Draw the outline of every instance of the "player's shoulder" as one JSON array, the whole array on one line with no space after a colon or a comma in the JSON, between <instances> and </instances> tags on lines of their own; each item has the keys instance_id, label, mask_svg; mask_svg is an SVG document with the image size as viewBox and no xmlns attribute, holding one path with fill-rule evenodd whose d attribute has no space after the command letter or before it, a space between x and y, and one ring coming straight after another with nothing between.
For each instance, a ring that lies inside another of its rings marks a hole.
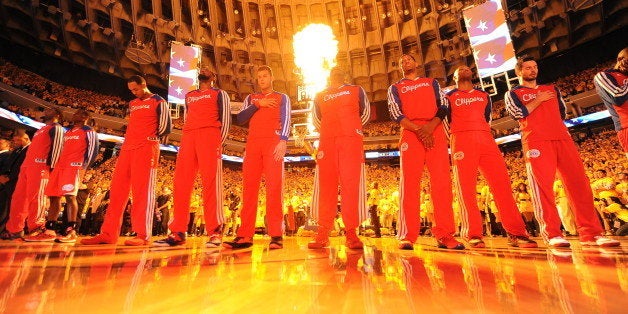
<instances>
[{"instance_id":1,"label":"player's shoulder","mask_svg":"<svg viewBox=\"0 0 628 314\"><path fill-rule=\"evenodd\" d=\"M93 131L93 128L92 127L87 125L83 125L81 128L81 130L82 130L86 132Z\"/></svg>"},{"instance_id":2,"label":"player's shoulder","mask_svg":"<svg viewBox=\"0 0 628 314\"><path fill-rule=\"evenodd\" d=\"M160 102L166 101L162 97L156 94L154 94L150 97L155 101L159 103Z\"/></svg>"},{"instance_id":3,"label":"player's shoulder","mask_svg":"<svg viewBox=\"0 0 628 314\"><path fill-rule=\"evenodd\" d=\"M458 92L459 90L456 88L455 88L451 90L446 93L447 96L452 96Z\"/></svg>"},{"instance_id":4,"label":"player's shoulder","mask_svg":"<svg viewBox=\"0 0 628 314\"><path fill-rule=\"evenodd\" d=\"M489 95L489 93L479 87L477 87L477 86L472 89L476 92L477 92L487 95Z\"/></svg>"}]
</instances>

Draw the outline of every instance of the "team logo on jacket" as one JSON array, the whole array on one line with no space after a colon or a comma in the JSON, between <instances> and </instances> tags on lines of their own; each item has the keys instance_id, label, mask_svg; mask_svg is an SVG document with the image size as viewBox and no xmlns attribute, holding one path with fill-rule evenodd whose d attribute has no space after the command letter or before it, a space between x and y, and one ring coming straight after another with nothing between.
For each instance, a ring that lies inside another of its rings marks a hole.
<instances>
[{"instance_id":1,"label":"team logo on jacket","mask_svg":"<svg viewBox=\"0 0 628 314\"><path fill-rule=\"evenodd\" d=\"M408 149L408 143L405 142L400 145L400 150L403 151L407 151Z\"/></svg>"},{"instance_id":2,"label":"team logo on jacket","mask_svg":"<svg viewBox=\"0 0 628 314\"><path fill-rule=\"evenodd\" d=\"M324 153L323 151L319 151L316 156L317 159L322 159L324 157Z\"/></svg>"},{"instance_id":3,"label":"team logo on jacket","mask_svg":"<svg viewBox=\"0 0 628 314\"><path fill-rule=\"evenodd\" d=\"M529 158L536 158L540 157L541 154L539 150L537 149L531 149L526 152L526 156Z\"/></svg>"},{"instance_id":4,"label":"team logo on jacket","mask_svg":"<svg viewBox=\"0 0 628 314\"><path fill-rule=\"evenodd\" d=\"M76 167L80 167L83 166L83 163L79 162L73 162L69 165Z\"/></svg>"},{"instance_id":5,"label":"team logo on jacket","mask_svg":"<svg viewBox=\"0 0 628 314\"><path fill-rule=\"evenodd\" d=\"M455 153L454 152L453 159L456 160L462 160L464 157L464 152L460 151Z\"/></svg>"},{"instance_id":6,"label":"team logo on jacket","mask_svg":"<svg viewBox=\"0 0 628 314\"><path fill-rule=\"evenodd\" d=\"M70 191L74 190L74 185L72 184L66 184L62 186L62 191Z\"/></svg>"}]
</instances>

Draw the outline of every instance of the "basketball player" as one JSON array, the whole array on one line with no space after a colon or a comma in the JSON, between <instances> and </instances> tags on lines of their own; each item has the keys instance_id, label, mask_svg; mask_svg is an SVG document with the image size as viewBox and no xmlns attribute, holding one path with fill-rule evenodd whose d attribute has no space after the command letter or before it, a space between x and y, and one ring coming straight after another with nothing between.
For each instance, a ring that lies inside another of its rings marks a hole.
<instances>
[{"instance_id":1,"label":"basketball player","mask_svg":"<svg viewBox=\"0 0 628 314\"><path fill-rule=\"evenodd\" d=\"M530 239L512 194L505 161L493 138L490 126L492 105L490 97L487 93L474 87L471 81L473 73L468 66L461 66L456 69L453 77L457 87L447 94L450 112L449 118L451 137L451 150L452 154L455 189L459 196L461 228L461 235L472 248L484 248L485 244L482 239L483 230L482 225L482 218L478 206L476 188L478 169L486 179L493 195L499 212L502 223L508 234L508 244L515 247L532 248L537 247L536 242Z\"/></svg>"},{"instance_id":2,"label":"basketball player","mask_svg":"<svg viewBox=\"0 0 628 314\"><path fill-rule=\"evenodd\" d=\"M169 227L172 233L166 238L155 242L155 246L173 246L185 244L186 238L186 231L190 218L190 204L196 173L200 171L203 187L203 205L206 231L210 235L207 247L220 247L222 240L222 226L224 222L224 211L222 201L222 162L221 155L222 145L227 136L231 121L229 97L226 92L212 86L216 77L207 67L203 67L198 74L199 89L189 92L186 96L186 112L181 143L177 158L174 176L174 219Z\"/></svg>"},{"instance_id":3,"label":"basketball player","mask_svg":"<svg viewBox=\"0 0 628 314\"><path fill-rule=\"evenodd\" d=\"M131 246L139 246L148 244L152 230L155 201L155 182L160 152L159 148L160 138L164 137L171 132L171 119L168 104L163 98L150 92L143 77L135 75L128 79L128 88L136 98L129 103L130 114L124 141L112 176L109 202L101 229L101 234L89 239L84 239L80 242L87 245L116 243L119 236L122 222L122 215L129 199L129 191L133 196L133 203L131 209L131 218L133 231L137 236L127 240L123 244Z\"/></svg>"},{"instance_id":4,"label":"basketball player","mask_svg":"<svg viewBox=\"0 0 628 314\"><path fill-rule=\"evenodd\" d=\"M283 192L284 156L286 152L290 129L291 105L288 96L273 90L273 77L271 68L267 66L260 66L257 71L257 82L261 91L247 96L244 102L242 110L238 113L237 120L239 124L249 123L249 129L243 165L243 206L241 212L241 225L233 241L223 243L223 247L231 249L240 249L252 246L256 219L259 190L262 174L265 178L266 188L266 217L268 228L268 233L271 237L269 249L283 249L282 227L283 219Z\"/></svg>"},{"instance_id":5,"label":"basketball player","mask_svg":"<svg viewBox=\"0 0 628 314\"><path fill-rule=\"evenodd\" d=\"M560 228L561 223L555 203L553 184L557 170L574 213L581 245L594 245L604 247L620 246L618 241L602 236L603 230L594 208L592 191L577 149L563 121L565 114L565 106L560 93L556 87L550 84L542 85L537 83L538 67L536 61L531 57L518 58L515 70L522 84L507 92L505 96L506 109L519 122L522 133L522 143L535 214L540 226L541 235L549 247L570 247L570 242L563 238Z\"/></svg>"},{"instance_id":6,"label":"basketball player","mask_svg":"<svg viewBox=\"0 0 628 314\"><path fill-rule=\"evenodd\" d=\"M370 104L363 88L359 86L345 84L345 73L340 67L335 67L330 72L329 87L316 95L312 111L313 123L320 133L320 144L317 155L317 172L315 178L316 183L313 205L313 216L318 222L318 230L314 241L308 243L308 247L312 249L323 248L329 244L328 237L337 213L338 191L340 189L342 219L345 225L346 246L351 249L361 249L363 244L356 234L356 230L361 222L367 218L365 174L362 126L369 121L370 113Z\"/></svg>"},{"instance_id":7,"label":"basketball player","mask_svg":"<svg viewBox=\"0 0 628 314\"><path fill-rule=\"evenodd\" d=\"M63 144L64 128L58 123L62 116L58 108L46 108L42 120L46 124L35 133L27 151L26 156L20 170L16 187L12 198L6 230L10 238L16 239L22 236L25 223L29 231L28 237L34 237L45 231L45 216L46 198L44 192L49 179L50 169L55 167L59 159Z\"/></svg>"},{"instance_id":8,"label":"basketball player","mask_svg":"<svg viewBox=\"0 0 628 314\"><path fill-rule=\"evenodd\" d=\"M628 157L628 107L625 106L628 99L628 46L619 52L616 63L614 68L602 71L598 73L594 76L594 83L598 94L604 103L608 110L614 123L619 141L627 157Z\"/></svg>"},{"instance_id":9,"label":"basketball player","mask_svg":"<svg viewBox=\"0 0 628 314\"><path fill-rule=\"evenodd\" d=\"M50 175L50 179L44 192L50 198L50 206L44 232L23 239L28 242L37 242L56 241L62 243L75 243L77 238L76 225L78 210L78 205L76 197L84 174L96 158L99 146L97 133L85 123L90 119L90 115L85 109L77 109L72 118L73 126L64 135L64 144L57 163ZM67 209L65 213L68 222L63 229L65 233L61 236L57 236L55 227L61 210L61 196L66 198Z\"/></svg>"},{"instance_id":10,"label":"basketball player","mask_svg":"<svg viewBox=\"0 0 628 314\"><path fill-rule=\"evenodd\" d=\"M401 185L400 194L401 208L399 212L398 227L399 249L411 250L419 234L420 224L419 212L420 186L424 164L426 164L429 172L434 206L435 223L432 229L432 233L435 237L440 248L455 249L464 249L464 245L456 240L453 236L455 229L452 205L453 201L447 139L444 128L441 122L447 115L447 100L436 80L431 78L420 78L417 72L417 64L413 56L405 53L400 59L400 66L404 77L398 82L390 86L388 90L388 106L392 119L399 123L403 129L400 143L401 175Z\"/></svg>"}]
</instances>

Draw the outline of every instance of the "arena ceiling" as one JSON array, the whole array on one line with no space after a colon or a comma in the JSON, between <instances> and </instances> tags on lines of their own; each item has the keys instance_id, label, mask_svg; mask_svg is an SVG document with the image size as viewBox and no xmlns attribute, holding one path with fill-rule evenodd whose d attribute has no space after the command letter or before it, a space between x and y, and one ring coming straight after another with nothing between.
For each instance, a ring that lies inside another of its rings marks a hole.
<instances>
[{"instance_id":1,"label":"arena ceiling","mask_svg":"<svg viewBox=\"0 0 628 314\"><path fill-rule=\"evenodd\" d=\"M256 66L268 63L275 71L277 89L296 98L297 75L293 73L292 35L305 25L316 22L331 25L339 41L338 63L350 70L353 81L366 89L372 101L386 100L386 88L399 78L396 63L401 53L410 52L418 56L422 74L438 78L443 83L451 83L451 76L457 65L474 62L460 12L466 6L484 1L426 0L260 0L256 1L194 0L2 0L0 4L0 36L10 41L83 66L122 77L137 74L143 74L151 85L166 89L169 58L169 43L173 41L197 43L203 47L203 63L213 68L218 75L220 87L228 91L235 101L254 90L253 72ZM503 1L516 52L544 58L626 26L628 1L608 0L510 0Z\"/></svg>"}]
</instances>

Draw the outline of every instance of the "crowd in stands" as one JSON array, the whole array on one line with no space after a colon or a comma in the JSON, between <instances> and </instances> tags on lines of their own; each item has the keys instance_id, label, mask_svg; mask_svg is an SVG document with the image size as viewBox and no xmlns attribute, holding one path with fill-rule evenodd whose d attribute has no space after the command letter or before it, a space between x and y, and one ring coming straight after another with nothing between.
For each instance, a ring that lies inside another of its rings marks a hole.
<instances>
[{"instance_id":1,"label":"crowd in stands","mask_svg":"<svg viewBox=\"0 0 628 314\"><path fill-rule=\"evenodd\" d=\"M24 91L41 99L57 105L74 108L82 108L94 113L123 118L126 116L127 106L127 102L119 97L110 95L106 95L96 92L63 85L47 79L41 76L16 66L6 61L0 62L0 80L1 82Z\"/></svg>"},{"instance_id":2,"label":"crowd in stands","mask_svg":"<svg viewBox=\"0 0 628 314\"><path fill-rule=\"evenodd\" d=\"M574 74L569 75L564 77L558 78L555 84L559 89L562 92L563 96L567 96L576 95L583 92L596 89L593 83L593 78L596 73L606 69L611 68L615 65L615 59L610 61L606 62L584 70Z\"/></svg>"}]
</instances>

